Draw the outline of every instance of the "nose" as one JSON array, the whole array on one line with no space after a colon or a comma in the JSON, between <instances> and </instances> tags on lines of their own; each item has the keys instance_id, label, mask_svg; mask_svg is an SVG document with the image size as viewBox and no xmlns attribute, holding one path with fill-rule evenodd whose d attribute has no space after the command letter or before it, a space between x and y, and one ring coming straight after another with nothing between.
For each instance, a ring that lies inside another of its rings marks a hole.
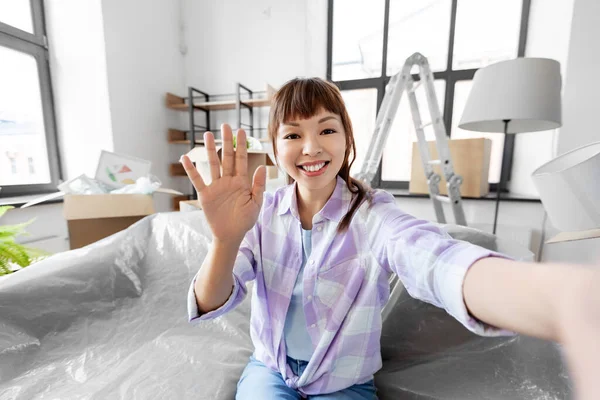
<instances>
[{"instance_id":1,"label":"nose","mask_svg":"<svg viewBox=\"0 0 600 400\"><path fill-rule=\"evenodd\" d=\"M315 136L311 135L306 135L303 145L303 154L309 156L313 157L318 155L318 154L322 153L322 147L320 143L320 136L318 135Z\"/></svg>"}]
</instances>

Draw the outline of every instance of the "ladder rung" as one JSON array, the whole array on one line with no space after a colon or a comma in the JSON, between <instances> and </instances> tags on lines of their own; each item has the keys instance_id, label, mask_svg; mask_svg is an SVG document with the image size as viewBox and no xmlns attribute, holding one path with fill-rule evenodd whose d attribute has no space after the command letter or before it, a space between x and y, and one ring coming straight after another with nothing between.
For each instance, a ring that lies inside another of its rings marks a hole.
<instances>
[{"instance_id":1,"label":"ladder rung","mask_svg":"<svg viewBox=\"0 0 600 400\"><path fill-rule=\"evenodd\" d=\"M429 126L433 124L433 122L431 121L420 125L419 128L422 129Z\"/></svg>"},{"instance_id":2,"label":"ladder rung","mask_svg":"<svg viewBox=\"0 0 600 400\"><path fill-rule=\"evenodd\" d=\"M439 165L441 164L441 160L431 160L427 162L428 164L433 165Z\"/></svg>"},{"instance_id":3,"label":"ladder rung","mask_svg":"<svg viewBox=\"0 0 600 400\"><path fill-rule=\"evenodd\" d=\"M435 199L442 202L449 203L451 202L450 198L446 196L439 195L435 195Z\"/></svg>"}]
</instances>

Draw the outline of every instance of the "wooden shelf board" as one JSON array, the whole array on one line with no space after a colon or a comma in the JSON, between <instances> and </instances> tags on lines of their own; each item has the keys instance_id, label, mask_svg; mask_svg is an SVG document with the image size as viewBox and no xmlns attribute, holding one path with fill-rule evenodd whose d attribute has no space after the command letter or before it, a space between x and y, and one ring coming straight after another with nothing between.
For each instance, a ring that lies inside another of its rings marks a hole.
<instances>
[{"instance_id":1,"label":"wooden shelf board","mask_svg":"<svg viewBox=\"0 0 600 400\"><path fill-rule=\"evenodd\" d=\"M200 110L212 111L225 110L232 110L236 108L236 100L225 100L223 101L199 102L194 102L194 108ZM188 111L189 107L184 98L167 93L167 107L174 110L183 111ZM247 99L240 101L245 105L253 107L263 107L270 106L271 100L270 98L257 98L255 99Z\"/></svg>"},{"instance_id":2,"label":"wooden shelf board","mask_svg":"<svg viewBox=\"0 0 600 400\"><path fill-rule=\"evenodd\" d=\"M227 100L225 101L216 101L210 102L194 103L195 107L200 109L213 111L222 110L232 110L236 108L236 100ZM262 98L260 99L252 99L242 100L242 104L253 107L262 107L270 105L270 100Z\"/></svg>"},{"instance_id":3,"label":"wooden shelf board","mask_svg":"<svg viewBox=\"0 0 600 400\"><path fill-rule=\"evenodd\" d=\"M265 107L270 106L271 102L271 100L267 98L261 98L257 99L253 99L243 100L242 103L253 107Z\"/></svg>"},{"instance_id":4,"label":"wooden shelf board","mask_svg":"<svg viewBox=\"0 0 600 400\"><path fill-rule=\"evenodd\" d=\"M172 144L190 144L190 141L188 140L172 140L174 141L170 141L167 143Z\"/></svg>"},{"instance_id":5,"label":"wooden shelf board","mask_svg":"<svg viewBox=\"0 0 600 400\"><path fill-rule=\"evenodd\" d=\"M169 169L170 176L186 176L186 174L185 169L184 169L182 164L178 163L174 163L170 164Z\"/></svg>"},{"instance_id":6,"label":"wooden shelf board","mask_svg":"<svg viewBox=\"0 0 600 400\"><path fill-rule=\"evenodd\" d=\"M181 104L168 104L167 106L168 108L180 111L187 111L189 110L189 106L188 105L184 103L179 103ZM194 107L196 109L202 109L195 104Z\"/></svg>"},{"instance_id":7,"label":"wooden shelf board","mask_svg":"<svg viewBox=\"0 0 600 400\"><path fill-rule=\"evenodd\" d=\"M170 144L190 144L190 140L177 140L175 141L169 141ZM198 144L204 145L204 141L202 140L196 140L195 143ZM222 140L216 139L215 142L215 144L221 144L222 142Z\"/></svg>"}]
</instances>

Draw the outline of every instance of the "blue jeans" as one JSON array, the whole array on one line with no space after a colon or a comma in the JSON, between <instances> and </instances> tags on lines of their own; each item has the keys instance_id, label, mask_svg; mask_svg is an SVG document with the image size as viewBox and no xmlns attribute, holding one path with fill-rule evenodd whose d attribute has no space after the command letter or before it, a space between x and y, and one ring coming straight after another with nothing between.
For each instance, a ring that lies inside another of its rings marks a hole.
<instances>
[{"instance_id":1,"label":"blue jeans","mask_svg":"<svg viewBox=\"0 0 600 400\"><path fill-rule=\"evenodd\" d=\"M302 398L299 392L288 387L285 383L280 373L272 370L251 356L250 361L244 370L237 386L236 400L258 399L271 400L269 399L298 400ZM355 385L343 390L333 393L318 395L312 395L308 396L308 400L377 400L375 384L373 380L363 384ZM300 360L296 360L289 357L287 359L289 365L296 375L300 376L306 367L308 362Z\"/></svg>"}]
</instances>

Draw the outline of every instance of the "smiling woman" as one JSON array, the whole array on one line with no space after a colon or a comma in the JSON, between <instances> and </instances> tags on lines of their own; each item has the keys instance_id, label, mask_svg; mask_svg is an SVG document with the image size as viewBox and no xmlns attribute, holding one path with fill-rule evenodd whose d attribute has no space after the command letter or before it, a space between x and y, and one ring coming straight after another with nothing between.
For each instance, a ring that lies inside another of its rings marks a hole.
<instances>
[{"instance_id":1,"label":"smiling woman","mask_svg":"<svg viewBox=\"0 0 600 400\"><path fill-rule=\"evenodd\" d=\"M351 121L339 89L329 82L316 78L294 79L285 84L276 94L270 114L269 133L277 161L288 174L288 183L297 182L299 210L303 228L308 229L312 228L312 217L325 205L336 185L336 176L341 177L350 191L356 194L350 209L339 226L340 232L347 228L354 214L363 201L370 199L370 190L362 183L350 177L350 170L356 158L356 146ZM314 168L320 165L319 169Z\"/></svg>"},{"instance_id":2,"label":"smiling woman","mask_svg":"<svg viewBox=\"0 0 600 400\"><path fill-rule=\"evenodd\" d=\"M277 135L276 146L279 162L293 180L302 182L302 187L311 191L320 190L324 182L333 183L333 179L341 167L344 160L346 139L344 128L339 118L322 108L313 116L307 119L302 119L294 121L287 121L281 124ZM305 177L313 178L318 176L324 179L305 179ZM331 164L332 168L326 168Z\"/></svg>"},{"instance_id":3,"label":"smiling woman","mask_svg":"<svg viewBox=\"0 0 600 400\"><path fill-rule=\"evenodd\" d=\"M410 296L444 309L470 331L482 336L512 335L516 332L564 343L582 392L596 400L600 391L594 374L600 354L595 342L600 329L600 296L595 289L600 283L600 275L592 269L518 262L503 254L452 237L439 226L412 216L399 209L392 195L382 190L374 190L348 176L355 150L352 127L338 88L319 78L289 80L274 96L268 128L277 160L293 182L273 193L265 193L265 168L257 169L251 186L247 178L245 131L238 130L239 145L234 153L230 126L223 125L222 175L212 133L204 135L213 179L207 186L187 157L183 158L184 167L197 190L200 203L214 238L210 249L188 291L189 319L199 322L219 317L240 304L248 292L245 283L254 280L250 328L255 349L238 382L236 399L322 397L329 399L377 399L373 376L381 367L382 310L389 298L389 278L395 273Z\"/></svg>"}]
</instances>

